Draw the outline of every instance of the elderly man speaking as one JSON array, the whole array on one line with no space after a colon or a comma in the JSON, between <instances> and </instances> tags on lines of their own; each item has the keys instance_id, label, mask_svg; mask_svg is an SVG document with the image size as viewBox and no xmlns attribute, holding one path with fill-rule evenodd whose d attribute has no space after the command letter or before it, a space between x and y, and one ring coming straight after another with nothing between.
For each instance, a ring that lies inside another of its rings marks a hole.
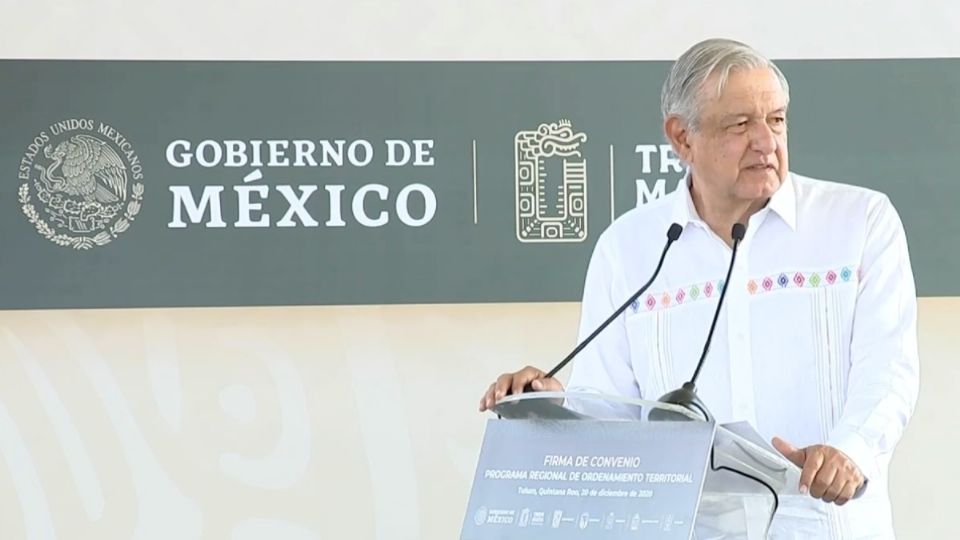
<instances>
[{"instance_id":1,"label":"elderly man speaking","mask_svg":"<svg viewBox=\"0 0 960 540\"><path fill-rule=\"evenodd\" d=\"M589 264L583 296L580 329L581 339L595 329L650 276L668 227L675 222L684 228L655 284L589 345L575 362L567 387L653 400L680 386L692 374L721 289L728 288L710 354L700 374L698 394L719 422L747 420L803 471L796 495L783 497L769 536L779 539L836 539L893 538L887 481L890 457L913 411L919 388L915 288L904 231L897 212L885 195L868 189L804 177L789 171L787 149L789 85L777 65L747 45L727 40L709 40L694 45L675 62L661 91L664 131L677 155L688 165L688 174L676 192L624 214L600 236ZM498 377L482 398L479 409L489 409L503 396L531 386L534 390L563 390L561 383L533 366ZM739 222L747 227L728 284L724 281L733 243L732 227Z\"/></svg>"}]
</instances>

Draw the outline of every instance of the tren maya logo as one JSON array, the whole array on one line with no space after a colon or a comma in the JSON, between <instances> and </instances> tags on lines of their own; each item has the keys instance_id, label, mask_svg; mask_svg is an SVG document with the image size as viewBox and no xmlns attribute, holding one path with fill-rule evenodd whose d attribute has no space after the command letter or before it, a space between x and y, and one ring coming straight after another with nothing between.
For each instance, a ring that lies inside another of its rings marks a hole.
<instances>
[{"instance_id":1,"label":"tren maya logo","mask_svg":"<svg viewBox=\"0 0 960 540\"><path fill-rule=\"evenodd\" d=\"M68 119L52 124L35 136L21 159L18 177L20 181L18 199L24 214L40 235L58 245L79 250L84 250L108 244L129 228L140 211L144 192L142 164L134 148L124 135L108 124L89 119Z\"/></svg>"},{"instance_id":2,"label":"tren maya logo","mask_svg":"<svg viewBox=\"0 0 960 540\"><path fill-rule=\"evenodd\" d=\"M516 235L519 242L534 243L561 242L583 242L587 237L587 182L586 159L581 151L581 145L588 138L585 133L575 131L570 121L563 119L555 123L541 124L536 130L520 131L515 136Z\"/></svg>"}]
</instances>

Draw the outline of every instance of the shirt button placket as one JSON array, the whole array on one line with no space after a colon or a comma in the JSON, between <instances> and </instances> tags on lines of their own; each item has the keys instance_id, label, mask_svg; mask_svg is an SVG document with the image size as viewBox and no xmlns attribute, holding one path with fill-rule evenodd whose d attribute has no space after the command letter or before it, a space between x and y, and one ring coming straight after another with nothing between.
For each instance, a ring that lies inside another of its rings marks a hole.
<instances>
[{"instance_id":1,"label":"shirt button placket","mask_svg":"<svg viewBox=\"0 0 960 540\"><path fill-rule=\"evenodd\" d=\"M750 312L749 308L750 294L748 290L750 249L752 236L749 230L738 248L737 260L734 266L725 300L726 307L729 350L732 412L735 419L749 422L752 426L756 426L756 420L753 383L753 368L750 331Z\"/></svg>"}]
</instances>

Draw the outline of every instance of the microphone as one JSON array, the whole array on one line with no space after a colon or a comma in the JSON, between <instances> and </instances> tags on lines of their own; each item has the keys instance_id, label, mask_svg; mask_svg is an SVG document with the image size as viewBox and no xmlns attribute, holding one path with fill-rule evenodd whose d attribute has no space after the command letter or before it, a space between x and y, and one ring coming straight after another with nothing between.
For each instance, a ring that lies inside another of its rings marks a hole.
<instances>
[{"instance_id":1,"label":"microphone","mask_svg":"<svg viewBox=\"0 0 960 540\"><path fill-rule=\"evenodd\" d=\"M550 378L554 376L564 367L591 342L611 323L618 317L641 295L648 289L659 274L667 253L672 245L680 236L683 230L682 226L674 222L669 228L667 232L667 239L657 265L652 275L647 282L628 299L622 305L585 339L579 344L562 360L543 377ZM529 384L525 390L529 390Z\"/></svg>"},{"instance_id":2,"label":"microphone","mask_svg":"<svg viewBox=\"0 0 960 540\"><path fill-rule=\"evenodd\" d=\"M703 350L691 380L683 384L681 388L669 392L658 400L662 402L681 406L695 413L704 421L714 421L713 416L697 395L695 383L705 362L726 293L730 286L730 279L736 258L738 246L744 237L746 229L742 223L734 223L731 234L733 239L732 254L725 281ZM649 415L649 419L654 421L663 420L690 420L686 417L663 409L653 409Z\"/></svg>"}]
</instances>

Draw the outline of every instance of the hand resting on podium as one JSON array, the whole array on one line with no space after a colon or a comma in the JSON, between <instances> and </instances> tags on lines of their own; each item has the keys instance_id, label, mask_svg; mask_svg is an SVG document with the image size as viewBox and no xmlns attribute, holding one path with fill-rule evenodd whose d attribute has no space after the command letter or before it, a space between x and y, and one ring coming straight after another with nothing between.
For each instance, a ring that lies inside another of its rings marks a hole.
<instances>
[{"instance_id":1,"label":"hand resting on podium","mask_svg":"<svg viewBox=\"0 0 960 540\"><path fill-rule=\"evenodd\" d=\"M502 374L489 387L480 401L479 408L480 413L492 409L497 401L508 395L524 393L525 388L535 391L548 391L563 392L564 388L561 382L555 378L544 378L545 372L533 366L528 366L516 372Z\"/></svg>"}]
</instances>

